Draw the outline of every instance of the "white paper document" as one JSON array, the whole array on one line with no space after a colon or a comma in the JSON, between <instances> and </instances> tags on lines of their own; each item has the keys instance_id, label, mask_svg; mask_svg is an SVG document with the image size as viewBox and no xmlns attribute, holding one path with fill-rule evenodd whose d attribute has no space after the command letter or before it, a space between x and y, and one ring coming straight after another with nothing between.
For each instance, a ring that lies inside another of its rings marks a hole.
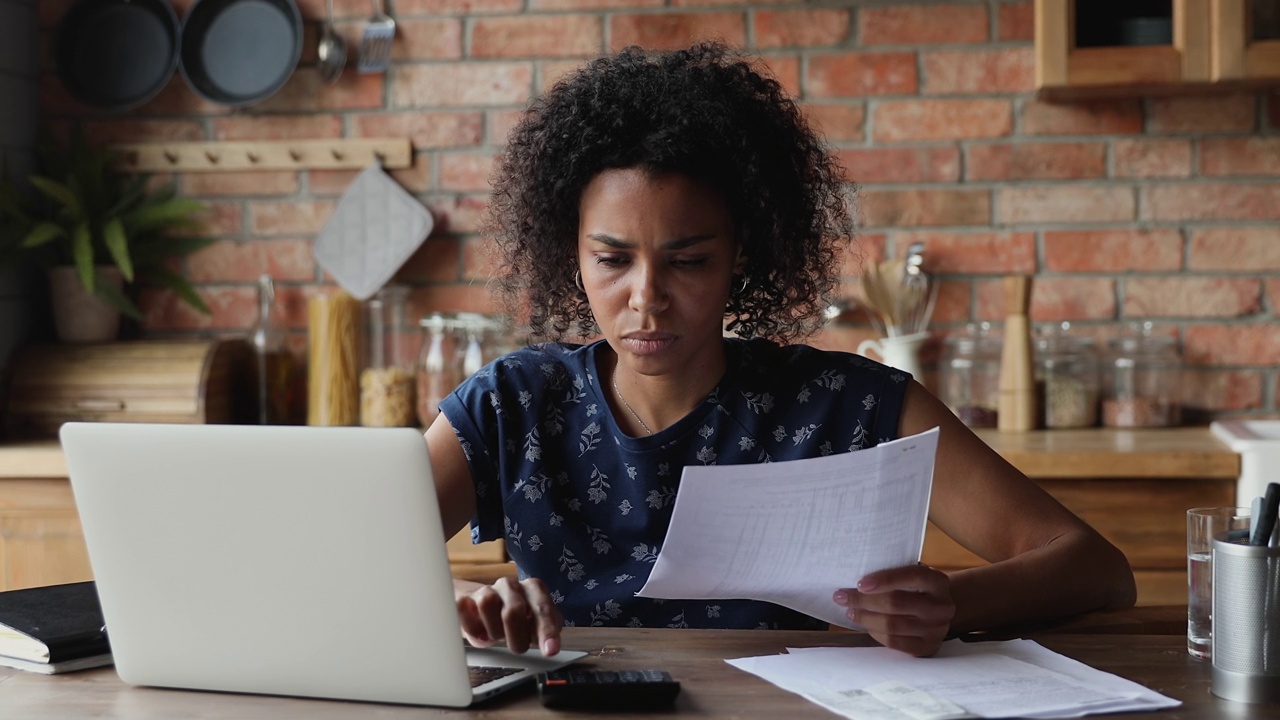
<instances>
[{"instance_id":1,"label":"white paper document","mask_svg":"<svg viewBox=\"0 0 1280 720\"><path fill-rule=\"evenodd\" d=\"M1030 640L976 643L948 641L934 658L916 658L888 648L790 648L787 654L728 660L729 664L756 675L853 720L941 720L959 717L1006 718L1072 718L1090 714L1156 710L1182 704L1139 685L1053 652Z\"/></svg>"},{"instance_id":2,"label":"white paper document","mask_svg":"<svg viewBox=\"0 0 1280 720\"><path fill-rule=\"evenodd\" d=\"M856 628L832 597L837 589L854 587L859 579L872 572L915 564L921 557L939 430L935 429L863 450L810 459L751 465L685 467L668 532L650 577L637 596L672 599L753 599L775 603L843 627Z\"/></svg>"}]
</instances>

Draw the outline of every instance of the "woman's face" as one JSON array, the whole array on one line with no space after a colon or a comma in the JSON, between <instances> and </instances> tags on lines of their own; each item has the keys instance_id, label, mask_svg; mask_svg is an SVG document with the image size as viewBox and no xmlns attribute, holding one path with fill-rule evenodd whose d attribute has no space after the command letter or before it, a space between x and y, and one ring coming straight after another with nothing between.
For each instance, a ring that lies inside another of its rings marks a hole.
<instances>
[{"instance_id":1,"label":"woman's face","mask_svg":"<svg viewBox=\"0 0 1280 720\"><path fill-rule=\"evenodd\" d=\"M716 192L680 174L651 175L638 168L605 170L585 187L580 200L578 259L583 286L598 326L619 357L619 365L637 373L652 376L703 369L718 373L722 368L722 325L732 277L741 264L728 206Z\"/></svg>"}]
</instances>

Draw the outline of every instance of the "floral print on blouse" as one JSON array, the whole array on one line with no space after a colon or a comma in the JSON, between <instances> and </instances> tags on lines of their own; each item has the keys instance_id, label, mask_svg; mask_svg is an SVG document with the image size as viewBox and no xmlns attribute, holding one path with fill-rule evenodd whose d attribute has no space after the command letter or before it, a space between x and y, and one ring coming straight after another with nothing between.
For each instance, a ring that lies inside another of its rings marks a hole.
<instances>
[{"instance_id":1,"label":"floral print on blouse","mask_svg":"<svg viewBox=\"0 0 1280 720\"><path fill-rule=\"evenodd\" d=\"M854 451L896 438L908 374L854 354L819 350L804 345L780 346L769 341L726 338L727 371L714 391L685 418L653 435L632 438L619 428L600 385L596 358L605 341L584 345L549 343L518 350L485 366L441 402L441 409L456 431L475 483L477 515L472 522L473 542L502 538L522 577L539 577L547 586L569 626L821 629L825 623L787 608L753 600L663 600L634 597L650 573L664 540L684 466L784 461Z\"/></svg>"}]
</instances>

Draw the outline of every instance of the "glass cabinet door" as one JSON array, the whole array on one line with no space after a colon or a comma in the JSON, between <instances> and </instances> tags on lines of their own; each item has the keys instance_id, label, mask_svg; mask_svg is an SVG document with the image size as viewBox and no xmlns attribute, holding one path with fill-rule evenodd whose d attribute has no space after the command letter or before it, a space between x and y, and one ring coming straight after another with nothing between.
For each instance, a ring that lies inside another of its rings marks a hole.
<instances>
[{"instance_id":1,"label":"glass cabinet door","mask_svg":"<svg viewBox=\"0 0 1280 720\"><path fill-rule=\"evenodd\" d=\"M1212 12L1213 44L1212 79L1217 80L1280 79L1280 3L1273 0L1213 0Z\"/></svg>"},{"instance_id":2,"label":"glass cabinet door","mask_svg":"<svg viewBox=\"0 0 1280 720\"><path fill-rule=\"evenodd\" d=\"M1255 0L1250 1L1249 37L1251 42L1274 40L1280 40L1280 4L1273 1L1261 2Z\"/></svg>"},{"instance_id":3,"label":"glass cabinet door","mask_svg":"<svg viewBox=\"0 0 1280 720\"><path fill-rule=\"evenodd\" d=\"M1123 2L1104 0L1036 0L1037 88L1043 97L1070 98L1075 90L1089 92L1111 88L1132 92L1155 89L1183 83L1208 82L1210 75L1210 0L1127 0Z\"/></svg>"}]
</instances>

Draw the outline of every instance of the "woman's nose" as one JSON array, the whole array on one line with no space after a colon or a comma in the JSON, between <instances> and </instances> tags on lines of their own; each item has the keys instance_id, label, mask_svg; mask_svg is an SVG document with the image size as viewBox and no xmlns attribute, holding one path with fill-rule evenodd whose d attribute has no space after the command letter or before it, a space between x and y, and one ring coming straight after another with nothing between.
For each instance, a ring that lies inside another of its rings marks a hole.
<instances>
[{"instance_id":1,"label":"woman's nose","mask_svg":"<svg viewBox=\"0 0 1280 720\"><path fill-rule=\"evenodd\" d=\"M652 266L638 267L632 287L630 297L630 308L638 312L653 314L663 310L669 305L669 296L665 286L666 282L662 272Z\"/></svg>"}]
</instances>

